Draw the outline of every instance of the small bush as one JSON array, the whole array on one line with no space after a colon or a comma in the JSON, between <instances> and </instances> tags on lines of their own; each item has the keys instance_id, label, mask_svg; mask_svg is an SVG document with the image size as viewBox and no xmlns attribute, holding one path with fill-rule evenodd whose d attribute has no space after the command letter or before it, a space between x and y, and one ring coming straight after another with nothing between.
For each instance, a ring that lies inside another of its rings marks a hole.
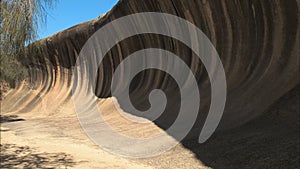
<instances>
[{"instance_id":1,"label":"small bush","mask_svg":"<svg viewBox=\"0 0 300 169\"><path fill-rule=\"evenodd\" d=\"M3 99L5 95L8 91L10 89L9 84L5 81L0 81L0 100L2 100Z\"/></svg>"}]
</instances>

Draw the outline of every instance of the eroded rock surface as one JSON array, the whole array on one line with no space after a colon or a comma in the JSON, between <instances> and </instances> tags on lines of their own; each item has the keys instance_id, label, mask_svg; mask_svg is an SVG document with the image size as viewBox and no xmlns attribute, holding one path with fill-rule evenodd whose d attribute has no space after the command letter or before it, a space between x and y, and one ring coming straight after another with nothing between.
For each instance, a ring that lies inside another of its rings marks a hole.
<instances>
[{"instance_id":1,"label":"eroded rock surface","mask_svg":"<svg viewBox=\"0 0 300 169\"><path fill-rule=\"evenodd\" d=\"M61 107L64 103L70 99L72 86L76 85L73 81L73 70L77 56L85 43L96 31L111 21L126 15L142 12L161 12L176 15L189 21L201 29L208 37L214 45L221 59L225 70L227 85L227 99L224 114L218 130L222 131L226 129L235 128L248 122L263 114L283 96L299 84L299 64L300 42L299 1L295 0L263 1L224 1L220 0L208 1L166 0L162 1L156 0L121 0L112 10L105 15L94 20L83 23L36 42L41 45L40 53L29 55L26 64L30 73L29 83L33 90L29 89L22 84L19 89L9 92L3 103L2 112L9 112L14 111L22 113L36 111L38 116L38 109L42 108L51 114ZM138 50L149 48L161 48L172 52L181 58L191 69L197 79L201 95L201 105L197 122L194 127L194 132L199 133L207 114L210 104L210 84L207 73L201 62L187 46L172 38L153 34L145 34L128 38L115 45L107 54L99 69L95 93L100 98L106 98L111 96L110 87L113 74L119 64L129 55ZM141 110L148 107L148 95L151 90L157 88L164 90L168 98L178 98L180 94L174 81L171 77L160 71L151 69L140 73L133 81L131 87L131 98L134 105ZM162 117L154 121L157 125L164 129L171 125L179 108L178 101L170 100ZM216 162L216 166L221 164Z\"/></svg>"}]
</instances>

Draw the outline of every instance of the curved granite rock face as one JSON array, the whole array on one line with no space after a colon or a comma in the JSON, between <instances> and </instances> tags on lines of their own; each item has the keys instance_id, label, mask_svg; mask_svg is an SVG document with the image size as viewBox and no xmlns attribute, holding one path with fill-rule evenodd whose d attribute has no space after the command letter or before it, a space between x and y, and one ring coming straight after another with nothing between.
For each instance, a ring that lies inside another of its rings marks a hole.
<instances>
[{"instance_id":1,"label":"curved granite rock face","mask_svg":"<svg viewBox=\"0 0 300 169\"><path fill-rule=\"evenodd\" d=\"M85 43L92 34L103 26L111 21L126 15L142 12L161 12L176 15L189 21L201 29L208 37L217 49L225 70L227 83L227 100L223 117L218 129L226 129L241 125L260 115L272 104L289 91L299 84L299 63L300 43L299 0L261 1L252 0L248 1L230 1L216 0L212 1L180 0L121 0L114 8L103 17L77 25L37 42L41 45L40 54L33 54L28 57L27 63L30 74L29 84L34 88L36 92L28 92L22 84L17 92L11 93L7 97L7 104L3 110L26 112L32 109L41 102L41 98L48 98L45 105L50 110L55 110L63 103L70 98L73 84L73 70L77 56ZM201 129L210 105L210 84L207 73L201 62L187 46L177 40L164 36L152 34L145 34L128 38L115 45L107 54L99 69L95 93L99 98L111 97L110 88L112 75L122 60L134 52L145 48L160 48L172 52L181 58L191 69L197 79L201 95L201 105L197 122L193 129ZM134 79L130 87L132 103L139 109L144 110L149 107L148 98L150 90L158 88L164 90L169 99L164 114L154 122L162 128L166 128L172 124L179 108L178 100L171 98L179 98L178 88L174 80L167 73L152 69L139 73ZM16 102L12 102L17 96L22 98Z\"/></svg>"}]
</instances>

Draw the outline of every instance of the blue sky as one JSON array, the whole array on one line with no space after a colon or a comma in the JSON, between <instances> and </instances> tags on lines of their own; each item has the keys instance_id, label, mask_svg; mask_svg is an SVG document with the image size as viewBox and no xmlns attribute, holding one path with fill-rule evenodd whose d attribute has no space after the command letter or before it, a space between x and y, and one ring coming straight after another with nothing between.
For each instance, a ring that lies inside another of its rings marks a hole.
<instances>
[{"instance_id":1,"label":"blue sky","mask_svg":"<svg viewBox=\"0 0 300 169\"><path fill-rule=\"evenodd\" d=\"M68 28L82 22L91 20L96 18L102 14L107 12L108 11L116 4L118 0L59 0L56 5L53 9L49 9L47 10L48 14L47 20L47 24L41 27L39 31L39 38L43 38L53 34L57 32Z\"/></svg>"}]
</instances>

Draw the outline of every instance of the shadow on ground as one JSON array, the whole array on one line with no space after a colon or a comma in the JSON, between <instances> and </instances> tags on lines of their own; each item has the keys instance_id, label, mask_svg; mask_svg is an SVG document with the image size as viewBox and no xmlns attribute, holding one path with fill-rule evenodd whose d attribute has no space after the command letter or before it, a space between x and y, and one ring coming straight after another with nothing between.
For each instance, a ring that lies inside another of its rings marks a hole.
<instances>
[{"instance_id":1,"label":"shadow on ground","mask_svg":"<svg viewBox=\"0 0 300 169\"><path fill-rule=\"evenodd\" d=\"M64 153L37 153L29 147L27 146L18 146L14 144L1 144L0 167L1 169L4 168L64 168L62 169L67 168L74 166L75 162L72 160L72 156L69 155Z\"/></svg>"},{"instance_id":2,"label":"shadow on ground","mask_svg":"<svg viewBox=\"0 0 300 169\"><path fill-rule=\"evenodd\" d=\"M215 169L245 169L260 168L291 169L300 168L300 115L299 94L300 86L290 92L276 103L260 117L238 128L219 133L214 134L214 136L204 144L199 144L194 140L184 141L182 144L187 148L194 152L195 156L206 165Z\"/></svg>"},{"instance_id":3,"label":"shadow on ground","mask_svg":"<svg viewBox=\"0 0 300 169\"><path fill-rule=\"evenodd\" d=\"M0 115L0 123L14 122L19 121L24 121L24 119L20 118L16 115Z\"/></svg>"}]
</instances>

